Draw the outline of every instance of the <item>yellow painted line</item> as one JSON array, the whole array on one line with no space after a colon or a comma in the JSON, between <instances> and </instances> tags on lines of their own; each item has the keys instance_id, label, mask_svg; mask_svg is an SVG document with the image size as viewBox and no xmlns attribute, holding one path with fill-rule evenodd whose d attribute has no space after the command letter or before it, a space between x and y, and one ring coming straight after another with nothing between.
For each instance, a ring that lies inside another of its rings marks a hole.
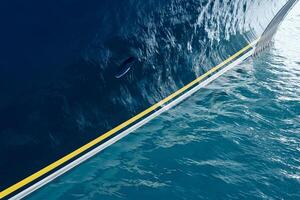
<instances>
[{"instance_id":1,"label":"yellow painted line","mask_svg":"<svg viewBox=\"0 0 300 200\"><path fill-rule=\"evenodd\" d=\"M153 111L174 98L186 91L205 78L215 72L228 63L255 45L257 41L256 39L255 41L243 48L233 55L221 63L211 69L196 79L180 89L159 102L126 121L107 132L95 139L74 151L70 153L49 165L40 170L24 179L11 186L4 190L0 194L1 199L32 182L44 175L74 158L87 150L92 147L93 147L109 137L113 135L122 129L135 122Z\"/></svg>"}]
</instances>

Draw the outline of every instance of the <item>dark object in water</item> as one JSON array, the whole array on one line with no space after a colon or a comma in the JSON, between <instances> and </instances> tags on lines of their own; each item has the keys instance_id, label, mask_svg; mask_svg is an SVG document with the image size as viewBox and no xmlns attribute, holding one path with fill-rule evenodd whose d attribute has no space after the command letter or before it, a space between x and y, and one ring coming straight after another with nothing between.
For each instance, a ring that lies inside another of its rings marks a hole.
<instances>
[{"instance_id":1,"label":"dark object in water","mask_svg":"<svg viewBox=\"0 0 300 200\"><path fill-rule=\"evenodd\" d=\"M118 71L115 75L115 78L119 78L118 79L122 77L128 73L129 71L133 66L136 61L136 58L134 57L130 57L124 61L120 67Z\"/></svg>"}]
</instances>

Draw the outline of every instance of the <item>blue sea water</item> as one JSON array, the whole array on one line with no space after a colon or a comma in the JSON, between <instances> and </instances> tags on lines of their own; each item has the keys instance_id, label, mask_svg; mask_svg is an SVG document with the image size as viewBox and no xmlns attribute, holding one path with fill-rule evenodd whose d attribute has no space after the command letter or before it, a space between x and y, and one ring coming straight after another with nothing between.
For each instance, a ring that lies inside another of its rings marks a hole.
<instances>
[{"instance_id":1,"label":"blue sea water","mask_svg":"<svg viewBox=\"0 0 300 200\"><path fill-rule=\"evenodd\" d=\"M259 37L276 14L288 0L146 0L91 0L87 2L80 0L7 0L0 3L0 84L0 192L54 162L120 124L176 91L238 51L246 45ZM115 78L122 74L124 62L131 57L135 58L134 66L123 77Z\"/></svg>"},{"instance_id":2,"label":"blue sea water","mask_svg":"<svg viewBox=\"0 0 300 200\"><path fill-rule=\"evenodd\" d=\"M300 42L300 5L298 4L283 23L274 40L274 46L262 53L258 57L249 59L224 75L207 87L201 90L184 102L153 120L88 161L34 193L28 199L175 199L300 199Z\"/></svg>"}]
</instances>

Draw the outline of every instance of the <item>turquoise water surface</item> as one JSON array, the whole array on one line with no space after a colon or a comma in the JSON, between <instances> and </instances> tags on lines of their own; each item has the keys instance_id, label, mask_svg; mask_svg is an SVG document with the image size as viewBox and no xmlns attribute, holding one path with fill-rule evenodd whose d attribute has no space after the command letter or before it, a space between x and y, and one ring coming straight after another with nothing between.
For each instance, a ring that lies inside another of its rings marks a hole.
<instances>
[{"instance_id":1,"label":"turquoise water surface","mask_svg":"<svg viewBox=\"0 0 300 200\"><path fill-rule=\"evenodd\" d=\"M144 126L83 164L34 193L27 199L178 199L300 199L300 11L299 3L282 25L274 40L274 46L257 57L249 59L188 99L184 102L153 120Z\"/></svg>"}]
</instances>

